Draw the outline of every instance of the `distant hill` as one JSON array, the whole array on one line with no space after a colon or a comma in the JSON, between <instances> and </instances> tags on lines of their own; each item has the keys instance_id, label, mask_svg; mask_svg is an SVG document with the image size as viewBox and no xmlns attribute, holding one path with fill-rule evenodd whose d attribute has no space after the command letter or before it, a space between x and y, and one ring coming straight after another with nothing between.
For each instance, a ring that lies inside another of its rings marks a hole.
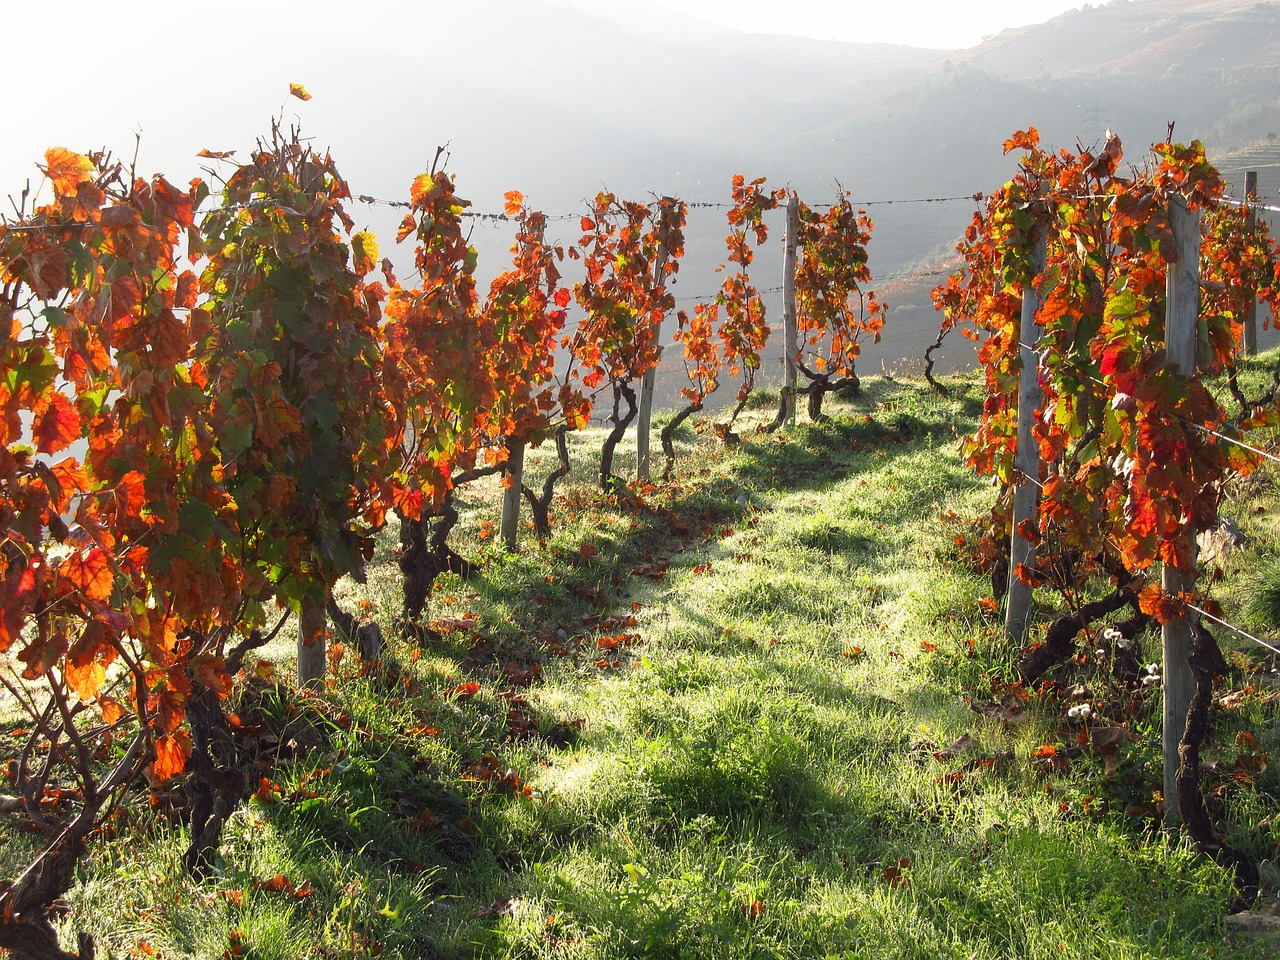
<instances>
[{"instance_id":1,"label":"distant hill","mask_svg":"<svg viewBox=\"0 0 1280 960\"><path fill-rule=\"evenodd\" d=\"M1280 62L1280 8L1276 4L1231 0L1122 0L1067 12L1043 24L1008 30L976 47L949 55L946 60L1011 77L1034 77L1046 74L1061 78L1093 74L1129 75L1143 77L1183 74L1210 75L1262 68Z\"/></svg>"}]
</instances>

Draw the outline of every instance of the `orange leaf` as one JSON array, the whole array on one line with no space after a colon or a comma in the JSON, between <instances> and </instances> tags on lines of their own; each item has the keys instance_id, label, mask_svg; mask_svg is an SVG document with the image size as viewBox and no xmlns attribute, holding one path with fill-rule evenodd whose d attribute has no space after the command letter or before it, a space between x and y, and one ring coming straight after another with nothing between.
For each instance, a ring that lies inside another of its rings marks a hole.
<instances>
[{"instance_id":1,"label":"orange leaf","mask_svg":"<svg viewBox=\"0 0 1280 960\"><path fill-rule=\"evenodd\" d=\"M99 705L102 716L103 722L109 725L115 724L125 717L125 711L122 705L117 701L112 698L103 696L100 700Z\"/></svg>"},{"instance_id":2,"label":"orange leaf","mask_svg":"<svg viewBox=\"0 0 1280 960\"><path fill-rule=\"evenodd\" d=\"M151 768L153 775L158 781L163 782L182 773L185 768L187 760L191 753L191 743L185 732L179 732L161 737L156 740L156 758Z\"/></svg>"},{"instance_id":3,"label":"orange leaf","mask_svg":"<svg viewBox=\"0 0 1280 960\"><path fill-rule=\"evenodd\" d=\"M46 165L42 168L52 183L58 195L75 195L78 184L90 179L93 169L93 164L87 157L60 147L52 147L45 151Z\"/></svg>"},{"instance_id":4,"label":"orange leaf","mask_svg":"<svg viewBox=\"0 0 1280 960\"><path fill-rule=\"evenodd\" d=\"M289 83L289 94L301 100L306 101L310 100L311 96L303 85L296 83Z\"/></svg>"},{"instance_id":5,"label":"orange leaf","mask_svg":"<svg viewBox=\"0 0 1280 960\"><path fill-rule=\"evenodd\" d=\"M224 671L225 661L223 657L211 655L200 655L192 659L190 669L192 676L203 685L222 696L226 696L230 691L230 685L229 678Z\"/></svg>"},{"instance_id":6,"label":"orange leaf","mask_svg":"<svg viewBox=\"0 0 1280 960\"><path fill-rule=\"evenodd\" d=\"M1183 616L1183 608L1178 599L1165 592L1159 584L1152 583L1145 586L1139 595L1139 604L1141 611L1155 617L1161 625L1174 622Z\"/></svg>"},{"instance_id":7,"label":"orange leaf","mask_svg":"<svg viewBox=\"0 0 1280 960\"><path fill-rule=\"evenodd\" d=\"M1025 131L1016 131L1012 137L1004 142L1004 153L1006 154L1016 149L1034 150L1039 142L1039 135L1036 128L1032 126Z\"/></svg>"},{"instance_id":8,"label":"orange leaf","mask_svg":"<svg viewBox=\"0 0 1280 960\"><path fill-rule=\"evenodd\" d=\"M96 546L84 553L74 553L57 569L60 577L82 592L88 600L105 601L110 598L114 584L114 578L108 556L101 548Z\"/></svg>"},{"instance_id":9,"label":"orange leaf","mask_svg":"<svg viewBox=\"0 0 1280 960\"><path fill-rule=\"evenodd\" d=\"M124 475L116 488L115 493L117 509L124 517L138 517L145 502L144 475L135 469Z\"/></svg>"},{"instance_id":10,"label":"orange leaf","mask_svg":"<svg viewBox=\"0 0 1280 960\"><path fill-rule=\"evenodd\" d=\"M106 669L115 658L116 652L107 639L106 631L101 622L94 620L87 623L81 635L67 653L63 670L65 680L81 701L88 702L95 699L104 680Z\"/></svg>"},{"instance_id":11,"label":"orange leaf","mask_svg":"<svg viewBox=\"0 0 1280 960\"><path fill-rule=\"evenodd\" d=\"M587 543L582 543L579 548L579 552L582 557L588 559L596 556L599 552L599 548L593 544Z\"/></svg>"},{"instance_id":12,"label":"orange leaf","mask_svg":"<svg viewBox=\"0 0 1280 960\"><path fill-rule=\"evenodd\" d=\"M518 191L513 190L507 192L504 196L504 213L508 216L517 216L522 211L523 195Z\"/></svg>"},{"instance_id":13,"label":"orange leaf","mask_svg":"<svg viewBox=\"0 0 1280 960\"><path fill-rule=\"evenodd\" d=\"M48 407L33 425L33 434L40 453L52 454L66 448L80 438L80 417L75 407L67 397L55 391L50 397Z\"/></svg>"},{"instance_id":14,"label":"orange leaf","mask_svg":"<svg viewBox=\"0 0 1280 960\"><path fill-rule=\"evenodd\" d=\"M282 874L278 874L268 879L259 881L253 884L253 890L275 893L292 893L294 888L290 880Z\"/></svg>"}]
</instances>

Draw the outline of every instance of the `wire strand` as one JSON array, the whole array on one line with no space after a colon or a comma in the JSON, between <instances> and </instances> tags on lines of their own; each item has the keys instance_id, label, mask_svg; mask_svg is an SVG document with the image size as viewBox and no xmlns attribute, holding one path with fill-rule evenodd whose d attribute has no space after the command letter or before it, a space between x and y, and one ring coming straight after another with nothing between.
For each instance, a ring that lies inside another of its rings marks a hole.
<instances>
[{"instance_id":1,"label":"wire strand","mask_svg":"<svg viewBox=\"0 0 1280 960\"><path fill-rule=\"evenodd\" d=\"M1279 655L1280 649L1225 621L1189 602L1182 600L1180 602L1186 607L1195 611L1210 620L1259 645Z\"/></svg>"}]
</instances>

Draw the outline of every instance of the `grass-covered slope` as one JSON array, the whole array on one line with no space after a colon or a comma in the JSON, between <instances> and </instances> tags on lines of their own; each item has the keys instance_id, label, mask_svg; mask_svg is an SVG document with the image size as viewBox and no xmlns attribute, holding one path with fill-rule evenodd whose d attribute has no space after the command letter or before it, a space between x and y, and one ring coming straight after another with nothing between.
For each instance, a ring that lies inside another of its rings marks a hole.
<instances>
[{"instance_id":1,"label":"grass-covered slope","mask_svg":"<svg viewBox=\"0 0 1280 960\"><path fill-rule=\"evenodd\" d=\"M335 659L327 691L302 698L264 662L234 707L261 789L230 823L214 878L199 886L182 876L180 828L159 826L143 792L98 842L70 905L68 927L94 930L104 956L297 957L1102 958L1263 956L1262 947L1225 942L1223 919L1234 898L1230 876L1156 828L1158 690L1121 691L1077 664L1043 695L1012 685L997 619L979 603L991 586L956 546L965 529L942 515L975 515L994 494L965 468L955 448L983 401L977 381L958 382L947 400L914 383L876 380L859 396L831 404L831 423L747 438L731 452L687 432L680 481L622 503L601 501L590 485L592 436L579 440L579 476L556 508L554 537L509 556L493 545L497 491L465 490L461 551L480 558L481 573L467 582L445 577L430 604L440 641L392 637L393 666L361 673L352 653ZM1275 748L1270 703L1255 648L1238 654L1212 757L1220 766L1218 806L1239 845L1261 859L1274 855L1276 780L1256 758ZM340 599L389 626L398 607L398 575L389 556ZM1234 510L1257 550L1275 552L1274 496L1264 480ZM1243 603L1245 554L1227 563L1220 592L1229 612ZM1090 723L1124 731L1109 748L1079 733ZM15 835L0 855L11 870L33 843ZM1159 637L1144 637L1146 659L1159 659ZM1092 717L1066 716L1079 702L1091 703Z\"/></svg>"}]
</instances>

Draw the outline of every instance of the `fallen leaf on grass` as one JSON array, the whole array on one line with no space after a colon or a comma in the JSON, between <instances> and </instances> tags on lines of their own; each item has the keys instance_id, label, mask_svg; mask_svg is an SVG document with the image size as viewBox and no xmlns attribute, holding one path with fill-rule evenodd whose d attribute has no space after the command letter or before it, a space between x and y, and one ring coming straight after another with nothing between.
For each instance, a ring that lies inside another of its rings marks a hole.
<instances>
[{"instance_id":1,"label":"fallen leaf on grass","mask_svg":"<svg viewBox=\"0 0 1280 960\"><path fill-rule=\"evenodd\" d=\"M935 759L941 761L946 761L957 757L964 753L972 752L978 749L980 743L966 732L950 746L932 754Z\"/></svg>"},{"instance_id":2,"label":"fallen leaf on grass","mask_svg":"<svg viewBox=\"0 0 1280 960\"><path fill-rule=\"evenodd\" d=\"M280 893L298 899L304 899L314 894L314 889L311 885L309 880L304 880L300 885L296 885L288 878L282 874L278 874L268 879L253 883L253 890L272 893Z\"/></svg>"},{"instance_id":3,"label":"fallen leaf on grass","mask_svg":"<svg viewBox=\"0 0 1280 960\"><path fill-rule=\"evenodd\" d=\"M493 916L502 916L512 913L516 901L506 897L500 897L492 902L489 907L477 908L474 913L475 917L479 918Z\"/></svg>"},{"instance_id":4,"label":"fallen leaf on grass","mask_svg":"<svg viewBox=\"0 0 1280 960\"><path fill-rule=\"evenodd\" d=\"M909 858L903 857L894 864L883 870L883 876L892 888L904 888L910 885L909 870L912 862Z\"/></svg>"},{"instance_id":5,"label":"fallen leaf on grass","mask_svg":"<svg viewBox=\"0 0 1280 960\"><path fill-rule=\"evenodd\" d=\"M473 681L468 681L460 684L445 692L453 695L459 700L468 700L474 697L480 690L480 684Z\"/></svg>"}]
</instances>

